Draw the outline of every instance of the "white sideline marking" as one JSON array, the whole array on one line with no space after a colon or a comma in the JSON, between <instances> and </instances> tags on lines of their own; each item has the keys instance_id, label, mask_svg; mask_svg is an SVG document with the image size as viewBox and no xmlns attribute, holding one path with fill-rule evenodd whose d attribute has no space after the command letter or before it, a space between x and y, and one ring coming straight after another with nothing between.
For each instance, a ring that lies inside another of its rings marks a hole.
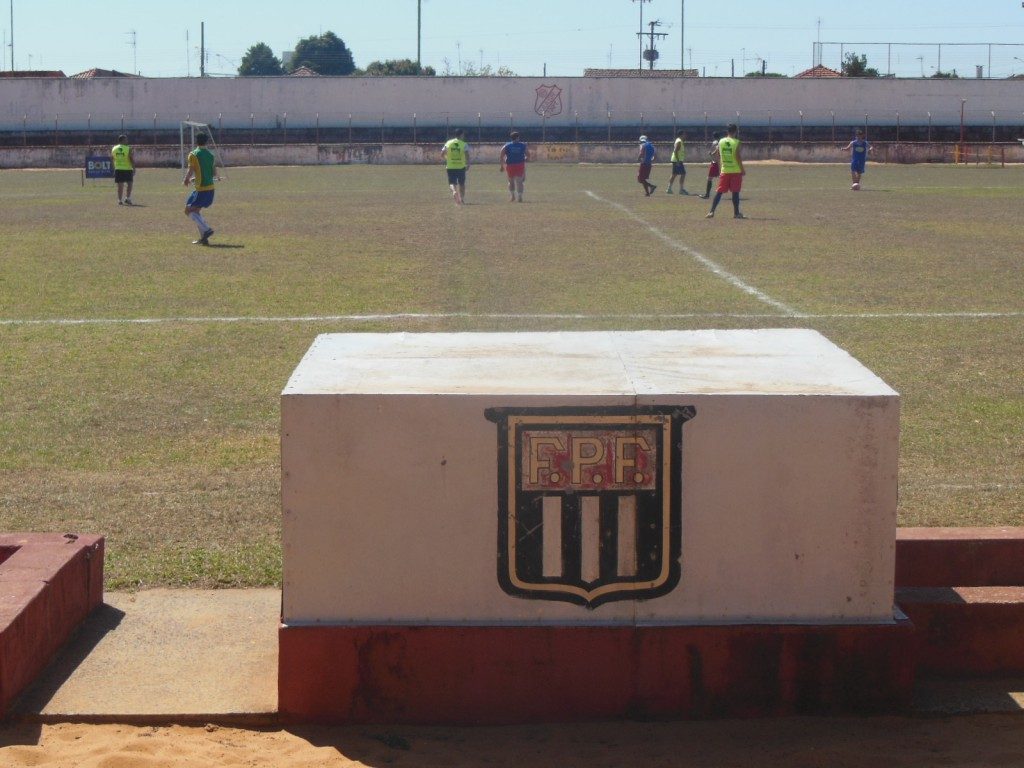
<instances>
[{"instance_id":1,"label":"white sideline marking","mask_svg":"<svg viewBox=\"0 0 1024 768\"><path fill-rule=\"evenodd\" d=\"M559 313L481 313L458 312L446 313L341 314L337 315L285 316L198 316L135 318L90 318L0 319L0 326L75 326L98 325L141 325L219 323L298 323L420 321L463 319L476 320L577 320L586 321L621 320L741 319L779 319L780 315L773 313L633 313L611 314ZM1024 311L1004 312L884 312L862 313L801 313L795 317L810 320L859 319L997 319L1024 317Z\"/></svg>"},{"instance_id":2,"label":"white sideline marking","mask_svg":"<svg viewBox=\"0 0 1024 768\"><path fill-rule=\"evenodd\" d=\"M585 190L587 195L618 210L628 217L645 227L649 232L673 249L685 253L718 277L759 300L777 309L786 315L793 317L806 317L806 315L771 297L729 272L721 266L694 249L689 247L670 237L621 204L603 198L589 190Z\"/></svg>"}]
</instances>

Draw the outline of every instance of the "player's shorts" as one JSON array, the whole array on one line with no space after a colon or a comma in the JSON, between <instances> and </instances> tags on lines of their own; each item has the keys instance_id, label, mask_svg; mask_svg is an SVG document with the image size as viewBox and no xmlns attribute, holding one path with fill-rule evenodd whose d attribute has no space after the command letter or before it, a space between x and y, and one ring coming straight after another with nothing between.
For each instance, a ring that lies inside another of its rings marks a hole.
<instances>
[{"instance_id":1,"label":"player's shorts","mask_svg":"<svg viewBox=\"0 0 1024 768\"><path fill-rule=\"evenodd\" d=\"M114 170L114 179L115 183L127 183L133 181L134 174L134 170Z\"/></svg>"},{"instance_id":2,"label":"player's shorts","mask_svg":"<svg viewBox=\"0 0 1024 768\"><path fill-rule=\"evenodd\" d=\"M515 164L506 164L506 172L509 179L525 177L525 163L517 163Z\"/></svg>"},{"instance_id":3,"label":"player's shorts","mask_svg":"<svg viewBox=\"0 0 1024 768\"><path fill-rule=\"evenodd\" d=\"M855 173L862 174L865 172L866 163L862 161L860 162L851 162L851 171Z\"/></svg>"},{"instance_id":4,"label":"player's shorts","mask_svg":"<svg viewBox=\"0 0 1024 768\"><path fill-rule=\"evenodd\" d=\"M726 193L728 192L737 193L741 191L743 176L741 173L726 173L720 175L717 191L719 193Z\"/></svg>"},{"instance_id":5,"label":"player's shorts","mask_svg":"<svg viewBox=\"0 0 1024 768\"><path fill-rule=\"evenodd\" d=\"M645 182L649 177L652 169L652 165L648 164L641 164L639 167L638 174L637 178L638 182Z\"/></svg>"},{"instance_id":6,"label":"player's shorts","mask_svg":"<svg viewBox=\"0 0 1024 768\"><path fill-rule=\"evenodd\" d=\"M456 184L465 186L466 180L466 168L460 169L446 169L449 184Z\"/></svg>"},{"instance_id":7,"label":"player's shorts","mask_svg":"<svg viewBox=\"0 0 1024 768\"><path fill-rule=\"evenodd\" d=\"M193 191L186 200L186 207L197 208L206 208L212 205L214 198L214 190L206 190L204 191Z\"/></svg>"},{"instance_id":8,"label":"player's shorts","mask_svg":"<svg viewBox=\"0 0 1024 768\"><path fill-rule=\"evenodd\" d=\"M672 175L685 175L686 173L685 164L682 162L672 162Z\"/></svg>"},{"instance_id":9,"label":"player's shorts","mask_svg":"<svg viewBox=\"0 0 1024 768\"><path fill-rule=\"evenodd\" d=\"M720 176L720 168L719 163L715 162L711 162L708 171L708 178L714 178Z\"/></svg>"}]
</instances>

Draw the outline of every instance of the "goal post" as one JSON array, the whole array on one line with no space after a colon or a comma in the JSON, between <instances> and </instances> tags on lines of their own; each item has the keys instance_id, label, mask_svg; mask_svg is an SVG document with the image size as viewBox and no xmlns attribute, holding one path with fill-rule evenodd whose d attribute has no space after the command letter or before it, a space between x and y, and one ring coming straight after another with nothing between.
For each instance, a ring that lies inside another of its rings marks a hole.
<instances>
[{"instance_id":1,"label":"goal post","mask_svg":"<svg viewBox=\"0 0 1024 768\"><path fill-rule=\"evenodd\" d=\"M186 171L189 152L196 146L195 139L197 134L205 133L208 139L206 148L214 154L217 166L222 177L226 178L224 167L215 138L213 130L209 124L188 120L184 120L179 123L180 141L180 166L182 171Z\"/></svg>"}]
</instances>

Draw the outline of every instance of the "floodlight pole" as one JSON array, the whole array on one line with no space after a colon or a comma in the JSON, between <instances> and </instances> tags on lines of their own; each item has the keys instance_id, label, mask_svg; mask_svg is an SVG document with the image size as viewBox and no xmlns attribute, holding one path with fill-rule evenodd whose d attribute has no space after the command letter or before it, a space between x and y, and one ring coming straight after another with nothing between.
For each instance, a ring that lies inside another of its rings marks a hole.
<instances>
[{"instance_id":1,"label":"floodlight pole","mask_svg":"<svg viewBox=\"0 0 1024 768\"><path fill-rule=\"evenodd\" d=\"M417 0L417 57L416 61L418 69L421 65L421 12L422 0Z\"/></svg>"},{"instance_id":2,"label":"floodlight pole","mask_svg":"<svg viewBox=\"0 0 1024 768\"><path fill-rule=\"evenodd\" d=\"M685 64L685 0L681 0L681 66L680 68L682 72L686 69Z\"/></svg>"},{"instance_id":3,"label":"floodlight pole","mask_svg":"<svg viewBox=\"0 0 1024 768\"><path fill-rule=\"evenodd\" d=\"M14 18L13 9L13 0L10 0L10 51L11 71L14 72L14 34L13 29L14 25L13 22Z\"/></svg>"},{"instance_id":4,"label":"floodlight pole","mask_svg":"<svg viewBox=\"0 0 1024 768\"><path fill-rule=\"evenodd\" d=\"M653 0L631 0L635 3L639 3L640 13L640 25L639 27L640 31L638 34L640 47L639 56L639 70L643 72L643 47L644 43L643 38L643 4L646 2L650 2Z\"/></svg>"}]
</instances>

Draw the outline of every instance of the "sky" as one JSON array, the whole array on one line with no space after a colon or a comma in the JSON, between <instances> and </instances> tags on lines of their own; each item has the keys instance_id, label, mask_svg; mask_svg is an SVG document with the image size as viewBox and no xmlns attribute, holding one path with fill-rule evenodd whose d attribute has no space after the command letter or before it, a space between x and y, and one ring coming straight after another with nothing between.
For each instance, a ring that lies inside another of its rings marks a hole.
<instances>
[{"instance_id":1,"label":"sky","mask_svg":"<svg viewBox=\"0 0 1024 768\"><path fill-rule=\"evenodd\" d=\"M823 64L838 69L844 53L866 54L869 66L903 77L929 76L939 69L974 78L979 64L993 78L1024 73L1024 9L1020 0L983 0L973 3L942 0L849 0L845 2L818 0L714 0L511 0L501 3L482 0L419 0L422 16L421 61L441 73L467 66L505 67L522 76L580 76L585 68L626 68L639 66L641 49L637 39L640 21L660 20L657 68L678 69L682 62L706 76L727 77L762 68L791 76L813 65L814 43L820 39ZM204 22L208 75L234 75L246 50L257 42L267 43L278 57L302 38L331 30L345 41L360 68L375 60L417 57L417 0L297 0L287 3L258 0L219 0L211 3L181 4L143 0L128 3L105 0L0 0L0 28L3 32L3 70L11 70L12 8L14 69L60 69L69 75L95 67L140 73L152 77L198 76L200 68L200 22Z\"/></svg>"}]
</instances>

